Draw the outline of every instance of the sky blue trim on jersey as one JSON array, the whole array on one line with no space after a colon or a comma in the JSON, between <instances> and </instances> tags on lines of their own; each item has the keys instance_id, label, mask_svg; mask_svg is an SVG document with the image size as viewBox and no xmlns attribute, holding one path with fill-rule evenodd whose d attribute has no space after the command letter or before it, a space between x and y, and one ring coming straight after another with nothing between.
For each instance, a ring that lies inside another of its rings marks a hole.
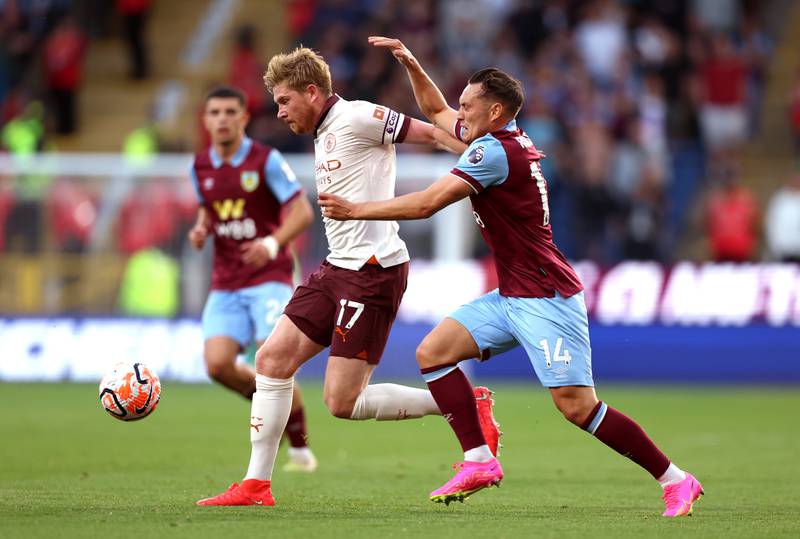
<instances>
[{"instance_id":1,"label":"sky blue trim on jersey","mask_svg":"<svg viewBox=\"0 0 800 539\"><path fill-rule=\"evenodd\" d=\"M502 130L507 131L513 131L517 130L517 125L515 119L513 119L503 126Z\"/></svg>"},{"instance_id":2,"label":"sky blue trim on jersey","mask_svg":"<svg viewBox=\"0 0 800 539\"><path fill-rule=\"evenodd\" d=\"M459 365L453 365L428 373L422 375L426 383L430 383L443 377L457 369Z\"/></svg>"},{"instance_id":3,"label":"sky blue trim on jersey","mask_svg":"<svg viewBox=\"0 0 800 539\"><path fill-rule=\"evenodd\" d=\"M599 427L603 420L607 411L607 405L603 402L601 402L601 406L593 419L589 425L586 429L586 431L593 435Z\"/></svg>"},{"instance_id":4,"label":"sky blue trim on jersey","mask_svg":"<svg viewBox=\"0 0 800 539\"><path fill-rule=\"evenodd\" d=\"M191 182L193 186L197 197L200 204L204 204L204 198L200 190L199 181L195 170L193 166L190 171L190 176Z\"/></svg>"},{"instance_id":5,"label":"sky blue trim on jersey","mask_svg":"<svg viewBox=\"0 0 800 539\"><path fill-rule=\"evenodd\" d=\"M484 188L502 183L507 179L509 172L508 158L501 142L491 135L487 134L473 141L461 156L454 168L474 179Z\"/></svg>"},{"instance_id":6,"label":"sky blue trim on jersey","mask_svg":"<svg viewBox=\"0 0 800 539\"><path fill-rule=\"evenodd\" d=\"M302 187L298 181L296 176L281 153L278 150L274 149L270 152L264 168L264 172L266 179L268 185L278 201L283 204L294 196Z\"/></svg>"},{"instance_id":7,"label":"sky blue trim on jersey","mask_svg":"<svg viewBox=\"0 0 800 539\"><path fill-rule=\"evenodd\" d=\"M245 136L236 152L233 155L230 160L230 166L237 167L243 163L249 152L252 146L252 140L248 137ZM213 145L209 150L209 155L212 165L216 169L221 167L224 162L220 156L217 153Z\"/></svg>"}]
</instances>

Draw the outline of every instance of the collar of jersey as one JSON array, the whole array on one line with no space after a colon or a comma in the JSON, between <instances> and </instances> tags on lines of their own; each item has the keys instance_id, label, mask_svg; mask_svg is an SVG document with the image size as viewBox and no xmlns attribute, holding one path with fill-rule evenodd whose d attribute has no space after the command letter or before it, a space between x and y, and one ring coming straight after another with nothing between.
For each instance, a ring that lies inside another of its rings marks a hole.
<instances>
[{"instance_id":1,"label":"collar of jersey","mask_svg":"<svg viewBox=\"0 0 800 539\"><path fill-rule=\"evenodd\" d=\"M336 94L334 94L328 98L323 107L320 115L315 126L315 137L317 136L317 132L320 127L326 118L330 110L341 98Z\"/></svg>"},{"instance_id":2,"label":"collar of jersey","mask_svg":"<svg viewBox=\"0 0 800 539\"><path fill-rule=\"evenodd\" d=\"M500 129L494 132L501 132L505 131L508 132L512 132L517 130L517 125L515 119L512 119Z\"/></svg>"},{"instance_id":3,"label":"collar of jersey","mask_svg":"<svg viewBox=\"0 0 800 539\"><path fill-rule=\"evenodd\" d=\"M238 167L243 163L249 152L252 146L252 140L248 137L245 136L236 152L231 157L229 162L232 167ZM213 167L216 169L220 168L224 162L222 158L217 153L212 145L209 151L209 156Z\"/></svg>"}]
</instances>

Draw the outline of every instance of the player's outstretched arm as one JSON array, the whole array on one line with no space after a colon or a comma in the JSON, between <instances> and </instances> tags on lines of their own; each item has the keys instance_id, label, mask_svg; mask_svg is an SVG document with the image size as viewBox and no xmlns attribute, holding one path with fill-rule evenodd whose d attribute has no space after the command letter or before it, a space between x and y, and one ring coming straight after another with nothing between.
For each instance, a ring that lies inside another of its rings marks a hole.
<instances>
[{"instance_id":1,"label":"player's outstretched arm","mask_svg":"<svg viewBox=\"0 0 800 539\"><path fill-rule=\"evenodd\" d=\"M403 142L407 143L424 144L459 155L467 148L467 145L446 132L426 122L411 118L408 131Z\"/></svg>"},{"instance_id":2,"label":"player's outstretched arm","mask_svg":"<svg viewBox=\"0 0 800 539\"><path fill-rule=\"evenodd\" d=\"M322 192L318 194L318 203L322 210L323 216L337 220L411 220L428 218L443 208L472 194L472 187L458 177L451 174L447 174L422 191L412 193L386 200L357 203L351 202L338 196Z\"/></svg>"},{"instance_id":3,"label":"player's outstretched arm","mask_svg":"<svg viewBox=\"0 0 800 539\"><path fill-rule=\"evenodd\" d=\"M276 257L280 248L290 242L305 230L313 222L313 210L305 195L301 193L294 201L290 201L289 206L284 211L284 215L281 224L270 236L243 243L240 248L242 252L242 260L247 264L259 266L268 262Z\"/></svg>"},{"instance_id":4,"label":"player's outstretched arm","mask_svg":"<svg viewBox=\"0 0 800 539\"><path fill-rule=\"evenodd\" d=\"M457 112L448 106L444 97L439 89L423 69L416 59L400 40L381 36L370 36L367 41L374 46L388 49L398 61L405 67L410 80L416 100L424 116L431 121L434 125L447 132L451 132L455 124Z\"/></svg>"}]
</instances>

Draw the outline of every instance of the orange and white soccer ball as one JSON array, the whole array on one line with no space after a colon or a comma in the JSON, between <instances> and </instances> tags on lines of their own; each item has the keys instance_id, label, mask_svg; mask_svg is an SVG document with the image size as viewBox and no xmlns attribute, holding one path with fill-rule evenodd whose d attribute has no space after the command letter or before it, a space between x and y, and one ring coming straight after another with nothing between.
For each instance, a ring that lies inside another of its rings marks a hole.
<instances>
[{"instance_id":1,"label":"orange and white soccer ball","mask_svg":"<svg viewBox=\"0 0 800 539\"><path fill-rule=\"evenodd\" d=\"M99 385L99 397L102 407L112 416L123 421L132 421L145 418L154 411L160 399L161 385L158 376L150 369L142 363L118 363L104 376Z\"/></svg>"}]
</instances>

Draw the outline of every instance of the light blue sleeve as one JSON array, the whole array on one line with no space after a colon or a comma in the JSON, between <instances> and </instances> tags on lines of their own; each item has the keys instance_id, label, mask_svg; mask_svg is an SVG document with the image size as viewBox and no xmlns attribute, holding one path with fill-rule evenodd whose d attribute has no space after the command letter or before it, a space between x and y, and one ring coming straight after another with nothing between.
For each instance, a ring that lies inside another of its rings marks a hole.
<instances>
[{"instance_id":1,"label":"light blue sleeve","mask_svg":"<svg viewBox=\"0 0 800 539\"><path fill-rule=\"evenodd\" d=\"M463 174L475 180L484 188L504 182L508 178L509 168L506 153L501 143L495 137L487 136L474 140L461 156L454 168Z\"/></svg>"},{"instance_id":2,"label":"light blue sleeve","mask_svg":"<svg viewBox=\"0 0 800 539\"><path fill-rule=\"evenodd\" d=\"M200 205L204 205L205 201L200 190L198 178L193 166L190 171L190 179L194 188L196 194Z\"/></svg>"},{"instance_id":3,"label":"light blue sleeve","mask_svg":"<svg viewBox=\"0 0 800 539\"><path fill-rule=\"evenodd\" d=\"M282 204L292 198L302 187L298 181L296 176L285 159L278 150L272 149L265 164L264 171L267 183L278 201Z\"/></svg>"}]
</instances>

